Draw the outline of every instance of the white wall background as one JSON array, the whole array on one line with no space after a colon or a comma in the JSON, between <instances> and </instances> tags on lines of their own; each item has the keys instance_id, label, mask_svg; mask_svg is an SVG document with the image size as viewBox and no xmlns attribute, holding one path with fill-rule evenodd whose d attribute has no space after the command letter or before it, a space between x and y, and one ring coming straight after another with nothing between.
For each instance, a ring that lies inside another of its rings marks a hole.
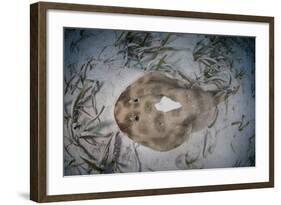
<instances>
[{"instance_id":1,"label":"white wall background","mask_svg":"<svg viewBox=\"0 0 281 205\"><path fill-rule=\"evenodd\" d=\"M0 127L1 131L0 138L0 204L33 204L28 200L29 196L29 4L36 1L12 0L1 2L0 11L1 18L0 47L1 64L0 83L1 96L0 101ZM281 102L281 93L279 90L281 83L278 79L281 75L279 68L281 63L280 56L281 15L279 1L275 0L174 0L170 1L166 0L99 0L59 0L62 2L69 2L95 4L151 8L215 12L275 16L275 78L276 82L275 87L275 143L276 185L274 189L245 190L177 195L114 199L99 200L95 201L71 202L59 203L62 204L90 204L94 203L98 205L119 204L141 204L154 203L163 205L174 204L217 204L277 204L281 194L281 181L280 177L281 165L279 156L281 155L279 145L281 141L279 137L281 133L280 122L281 111L279 105Z\"/></svg>"}]
</instances>

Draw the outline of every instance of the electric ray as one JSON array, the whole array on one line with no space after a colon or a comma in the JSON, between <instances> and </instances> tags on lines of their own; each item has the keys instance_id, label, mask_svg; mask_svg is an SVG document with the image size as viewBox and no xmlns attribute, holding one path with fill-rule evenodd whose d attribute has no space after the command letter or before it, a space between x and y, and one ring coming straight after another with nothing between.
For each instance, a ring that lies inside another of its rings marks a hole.
<instances>
[{"instance_id":1,"label":"electric ray","mask_svg":"<svg viewBox=\"0 0 281 205\"><path fill-rule=\"evenodd\" d=\"M120 95L115 105L114 112L115 119L121 131L128 135L129 138L138 143L157 151L168 151L177 147L186 141L192 132L195 132L205 128L213 122L216 114L216 106L227 97L225 94L218 94L218 92L205 91L194 83L171 78L159 72L154 71L146 74L127 87Z\"/></svg>"}]
</instances>

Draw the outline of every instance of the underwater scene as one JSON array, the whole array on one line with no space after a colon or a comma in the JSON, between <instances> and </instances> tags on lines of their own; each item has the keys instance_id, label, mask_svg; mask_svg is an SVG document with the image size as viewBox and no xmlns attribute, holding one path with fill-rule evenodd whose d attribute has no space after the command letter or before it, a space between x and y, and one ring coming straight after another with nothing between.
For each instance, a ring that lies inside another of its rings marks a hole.
<instances>
[{"instance_id":1,"label":"underwater scene","mask_svg":"<svg viewBox=\"0 0 281 205\"><path fill-rule=\"evenodd\" d=\"M255 38L244 36L232 36L161 32L76 28L65 27L63 37L64 44L63 75L64 79L63 102L63 158L64 176L141 172L220 168L250 167L255 166Z\"/></svg>"}]
</instances>

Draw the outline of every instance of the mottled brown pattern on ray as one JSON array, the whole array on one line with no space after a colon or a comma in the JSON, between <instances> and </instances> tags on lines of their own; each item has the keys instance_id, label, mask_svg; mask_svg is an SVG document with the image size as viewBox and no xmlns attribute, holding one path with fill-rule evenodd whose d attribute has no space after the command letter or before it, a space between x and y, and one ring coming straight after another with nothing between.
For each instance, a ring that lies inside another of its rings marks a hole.
<instances>
[{"instance_id":1,"label":"mottled brown pattern on ray","mask_svg":"<svg viewBox=\"0 0 281 205\"><path fill-rule=\"evenodd\" d=\"M146 74L134 82L123 91L119 97L115 105L114 112L115 120L121 131L134 141L145 146L157 151L168 151L179 146L187 140L192 132L198 131L207 127L211 120L213 115L213 111L218 102L213 93L205 91L197 86L190 86L188 82L170 78L159 72L151 72ZM181 108L165 112L157 110L154 104L159 102L163 96L165 96L181 104Z\"/></svg>"}]
</instances>

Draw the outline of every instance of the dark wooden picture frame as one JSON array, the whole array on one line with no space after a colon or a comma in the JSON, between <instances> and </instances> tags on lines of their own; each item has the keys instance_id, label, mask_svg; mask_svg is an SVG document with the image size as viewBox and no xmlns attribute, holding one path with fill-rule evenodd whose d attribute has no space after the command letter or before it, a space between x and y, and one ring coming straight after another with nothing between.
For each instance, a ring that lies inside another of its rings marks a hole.
<instances>
[{"instance_id":1,"label":"dark wooden picture frame","mask_svg":"<svg viewBox=\"0 0 281 205\"><path fill-rule=\"evenodd\" d=\"M179 11L134 8L114 7L74 4L40 2L30 5L30 199L34 201L41 202L94 199L120 197L143 196L151 195L172 194L215 191L243 189L274 187L274 18L271 17L210 13ZM78 193L66 195L47 195L47 127L46 123L47 109L47 82L46 78L47 74L46 59L46 43L47 35L46 14L49 9L72 11L96 12L158 16L205 19L226 20L248 22L260 22L269 24L269 122L264 122L269 124L269 181L265 182L247 183L220 185L169 188L138 190L91 193Z\"/></svg>"}]
</instances>

